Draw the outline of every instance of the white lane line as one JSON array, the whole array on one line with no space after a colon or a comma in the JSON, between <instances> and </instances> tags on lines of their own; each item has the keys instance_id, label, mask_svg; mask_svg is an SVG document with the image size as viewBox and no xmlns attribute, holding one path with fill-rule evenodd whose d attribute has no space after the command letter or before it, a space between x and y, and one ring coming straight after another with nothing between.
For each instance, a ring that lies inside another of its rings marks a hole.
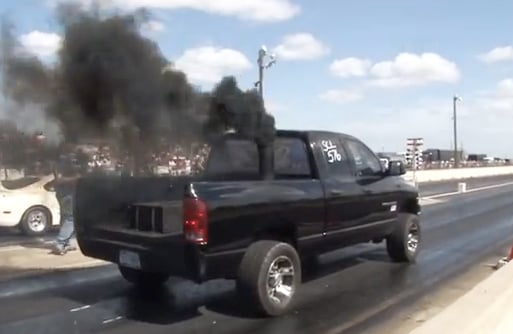
<instances>
[{"instance_id":1,"label":"white lane line","mask_svg":"<svg viewBox=\"0 0 513 334\"><path fill-rule=\"evenodd\" d=\"M484 190L494 189L503 187L513 185L513 182L508 182L506 183L498 184L480 187L478 188L474 188L470 189L465 192L451 192L438 194L424 197L421 198L423 199L434 199L442 197L447 197L456 195L463 194L471 193Z\"/></svg>"},{"instance_id":2,"label":"white lane line","mask_svg":"<svg viewBox=\"0 0 513 334\"><path fill-rule=\"evenodd\" d=\"M70 309L70 312L74 312L81 311L87 309L88 309L92 306L90 305L86 305L84 306L72 309Z\"/></svg>"},{"instance_id":3,"label":"white lane line","mask_svg":"<svg viewBox=\"0 0 513 334\"><path fill-rule=\"evenodd\" d=\"M425 206L427 206L441 203L446 202L445 200L441 200L425 198L420 198L420 205Z\"/></svg>"},{"instance_id":4,"label":"white lane line","mask_svg":"<svg viewBox=\"0 0 513 334\"><path fill-rule=\"evenodd\" d=\"M108 324L113 322L118 321L124 318L122 317L124 316L117 316L117 317L110 319L105 320L101 323L106 324Z\"/></svg>"}]
</instances>

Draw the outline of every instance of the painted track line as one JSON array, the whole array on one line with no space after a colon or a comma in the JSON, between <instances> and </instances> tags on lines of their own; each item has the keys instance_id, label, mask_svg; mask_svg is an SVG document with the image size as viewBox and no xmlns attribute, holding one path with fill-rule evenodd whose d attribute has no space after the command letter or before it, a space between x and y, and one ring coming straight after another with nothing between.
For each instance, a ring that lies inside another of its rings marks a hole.
<instances>
[{"instance_id":1,"label":"painted track line","mask_svg":"<svg viewBox=\"0 0 513 334\"><path fill-rule=\"evenodd\" d=\"M423 199L434 199L444 197L450 197L450 196L466 194L485 190L494 189L500 188L508 186L513 185L513 182L508 182L506 183L491 185L475 188L470 189L464 192L454 192L442 193L434 195L427 196L425 197L420 197Z\"/></svg>"}]
</instances>

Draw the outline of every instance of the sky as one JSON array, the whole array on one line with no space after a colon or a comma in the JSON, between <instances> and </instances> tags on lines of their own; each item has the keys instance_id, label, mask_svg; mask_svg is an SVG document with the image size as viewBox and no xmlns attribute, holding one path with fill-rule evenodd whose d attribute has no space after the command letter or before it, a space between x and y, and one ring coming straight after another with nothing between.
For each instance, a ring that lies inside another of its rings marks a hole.
<instances>
[{"instance_id":1,"label":"sky","mask_svg":"<svg viewBox=\"0 0 513 334\"><path fill-rule=\"evenodd\" d=\"M158 43L164 55L186 74L191 82L205 90L210 89L223 75L234 75L243 88L252 88L259 72L256 60L259 48L265 44L269 55L275 54L276 62L265 71L264 94L266 107L276 118L278 128L328 130L351 134L361 139L376 151L405 151L407 137L424 137L424 148L453 149L453 96L460 96L462 100L457 102L458 145L467 152L502 157L513 157L513 64L513 1L493 0L486 1L408 0L143 0L104 0L102 5L124 10L146 7L153 15L142 32ZM61 42L59 27L52 15L56 0L1 1L0 12L8 15L16 25L20 41L26 48L46 61L51 61ZM65 0L86 3L91 0Z\"/></svg>"}]
</instances>

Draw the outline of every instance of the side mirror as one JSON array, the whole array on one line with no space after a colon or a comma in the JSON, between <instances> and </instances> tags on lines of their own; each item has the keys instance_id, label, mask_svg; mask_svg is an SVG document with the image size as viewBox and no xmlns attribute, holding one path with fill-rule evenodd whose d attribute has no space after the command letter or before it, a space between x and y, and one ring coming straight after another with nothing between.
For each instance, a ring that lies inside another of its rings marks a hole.
<instances>
[{"instance_id":1,"label":"side mirror","mask_svg":"<svg viewBox=\"0 0 513 334\"><path fill-rule=\"evenodd\" d=\"M403 161L397 160L399 161L390 161L388 165L388 167L387 174L390 176L398 176L406 174L406 169L404 164Z\"/></svg>"}]
</instances>

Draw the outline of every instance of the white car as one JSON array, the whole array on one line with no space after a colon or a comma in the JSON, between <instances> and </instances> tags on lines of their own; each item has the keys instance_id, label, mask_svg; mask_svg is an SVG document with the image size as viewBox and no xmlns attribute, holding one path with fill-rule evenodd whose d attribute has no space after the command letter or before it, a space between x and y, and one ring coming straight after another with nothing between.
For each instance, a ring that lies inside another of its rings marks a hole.
<instances>
[{"instance_id":1,"label":"white car","mask_svg":"<svg viewBox=\"0 0 513 334\"><path fill-rule=\"evenodd\" d=\"M14 180L6 180L0 181L0 226L5 227L18 227L27 235L40 235L45 233L49 228L60 224L60 207L53 187L54 175L42 176L44 177L28 176Z\"/></svg>"}]
</instances>

